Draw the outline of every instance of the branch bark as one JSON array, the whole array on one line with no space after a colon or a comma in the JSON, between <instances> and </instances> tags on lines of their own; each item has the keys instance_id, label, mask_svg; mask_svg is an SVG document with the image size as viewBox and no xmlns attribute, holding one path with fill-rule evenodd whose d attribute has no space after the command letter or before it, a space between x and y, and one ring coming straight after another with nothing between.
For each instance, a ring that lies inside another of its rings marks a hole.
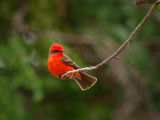
<instances>
[{"instance_id":1,"label":"branch bark","mask_svg":"<svg viewBox=\"0 0 160 120\"><path fill-rule=\"evenodd\" d=\"M133 31L125 42L116 50L113 54L103 61L95 66L86 67L78 69L71 71L69 71L62 75L62 77L66 76L67 74L80 72L83 71L88 71L95 70L99 68L110 61L115 58L115 59L119 58L116 56L119 55L125 48L129 47L129 45L132 40L136 34L142 27L147 20L151 15L155 9L156 9L160 2L160 0L159 0L155 2L154 3L145 16L139 24Z\"/></svg>"}]
</instances>

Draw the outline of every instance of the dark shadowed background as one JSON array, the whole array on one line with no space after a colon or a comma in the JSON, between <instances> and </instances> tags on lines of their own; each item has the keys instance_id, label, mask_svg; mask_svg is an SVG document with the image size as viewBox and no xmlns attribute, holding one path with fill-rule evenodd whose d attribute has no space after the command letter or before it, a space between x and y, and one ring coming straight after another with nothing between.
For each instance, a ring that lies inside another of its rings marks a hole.
<instances>
[{"instance_id":1,"label":"dark shadowed background","mask_svg":"<svg viewBox=\"0 0 160 120\"><path fill-rule=\"evenodd\" d=\"M76 82L72 80L65 81L54 78L49 72L46 65L48 56L49 47L54 43L58 43L64 46L65 54L69 56L81 67L96 65L110 55L125 41L132 31L138 24L144 16L151 5L146 4L134 6L131 0L78 0L80 1L72 0L0 0L0 120L159 120L160 118L160 31L160 5L152 16L138 33L128 48L120 54L118 60L113 60L108 64L95 71L87 72L98 78L97 83L90 89L82 92Z\"/></svg>"}]
</instances>

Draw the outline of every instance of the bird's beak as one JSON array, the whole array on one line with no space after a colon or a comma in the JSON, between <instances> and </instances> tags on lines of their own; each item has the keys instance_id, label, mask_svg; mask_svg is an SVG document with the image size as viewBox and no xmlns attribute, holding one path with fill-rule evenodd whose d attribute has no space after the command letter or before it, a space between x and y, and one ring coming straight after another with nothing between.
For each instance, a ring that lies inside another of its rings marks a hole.
<instances>
[{"instance_id":1,"label":"bird's beak","mask_svg":"<svg viewBox=\"0 0 160 120\"><path fill-rule=\"evenodd\" d=\"M62 52L64 52L64 50L59 51Z\"/></svg>"}]
</instances>

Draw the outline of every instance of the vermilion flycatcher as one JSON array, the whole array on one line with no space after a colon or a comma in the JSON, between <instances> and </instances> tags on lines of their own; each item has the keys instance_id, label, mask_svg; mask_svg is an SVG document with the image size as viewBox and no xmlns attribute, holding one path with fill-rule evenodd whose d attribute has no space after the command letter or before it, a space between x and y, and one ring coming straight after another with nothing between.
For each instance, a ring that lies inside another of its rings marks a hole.
<instances>
[{"instance_id":1,"label":"vermilion flycatcher","mask_svg":"<svg viewBox=\"0 0 160 120\"><path fill-rule=\"evenodd\" d=\"M70 71L74 70L79 68L78 65L75 64L68 56L64 55L64 51L62 46L58 44L54 44L50 47L49 52L47 64L48 68L52 75L58 78L62 79L62 77L61 76L67 72ZM76 72L74 79L78 84L80 86L81 90L86 90L95 84L97 80L98 79L94 77L86 74L82 72L78 72L77 74ZM72 75L72 73L69 74L64 77L71 77Z\"/></svg>"}]
</instances>

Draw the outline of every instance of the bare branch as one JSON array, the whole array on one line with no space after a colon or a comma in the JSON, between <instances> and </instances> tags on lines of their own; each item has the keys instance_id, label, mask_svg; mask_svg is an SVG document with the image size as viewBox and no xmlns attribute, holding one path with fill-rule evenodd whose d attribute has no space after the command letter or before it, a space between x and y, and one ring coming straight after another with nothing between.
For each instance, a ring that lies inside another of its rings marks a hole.
<instances>
[{"instance_id":1,"label":"bare branch","mask_svg":"<svg viewBox=\"0 0 160 120\"><path fill-rule=\"evenodd\" d=\"M142 27L146 21L151 15L156 8L160 2L160 0L159 0L155 2L154 3L145 16L139 24L133 31L125 42L116 50L113 54L103 61L95 66L87 67L78 69L71 71L69 71L62 75L62 77L63 77L70 73L74 73L82 71L88 71L95 70L99 68L110 61L118 56L124 49L128 47L133 38L136 34Z\"/></svg>"}]
</instances>

